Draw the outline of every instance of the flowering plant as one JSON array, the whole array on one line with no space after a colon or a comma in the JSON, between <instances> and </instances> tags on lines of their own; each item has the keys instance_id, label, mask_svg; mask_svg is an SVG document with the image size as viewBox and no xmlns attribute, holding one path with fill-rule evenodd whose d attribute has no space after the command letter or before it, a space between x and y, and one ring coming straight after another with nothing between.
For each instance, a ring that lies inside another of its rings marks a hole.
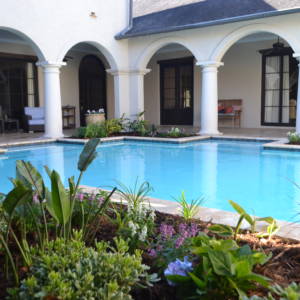
<instances>
[{"instance_id":1,"label":"flowering plant","mask_svg":"<svg viewBox=\"0 0 300 300\"><path fill-rule=\"evenodd\" d=\"M288 139L290 144L300 144L300 134L296 132L288 132L287 135Z\"/></svg>"},{"instance_id":2,"label":"flowering plant","mask_svg":"<svg viewBox=\"0 0 300 300\"><path fill-rule=\"evenodd\" d=\"M134 252L135 249L142 246L142 244L147 244L148 240L148 236L152 234L154 226L155 212L152 208L147 197L148 194L152 189L147 181L138 186L138 181L137 179L133 188L129 188L121 184L118 190L121 197L121 202L126 201L128 206L124 209L118 207L113 210L117 218L113 222L117 223L119 235L125 240L127 241L131 252Z\"/></svg>"},{"instance_id":3,"label":"flowering plant","mask_svg":"<svg viewBox=\"0 0 300 300\"><path fill-rule=\"evenodd\" d=\"M172 277L177 275L182 276L187 276L190 271L192 271L193 267L192 266L192 262L189 261L187 256L186 255L182 261L178 259L177 259L169 264L167 268L166 270L165 268L164 275L168 278L172 278ZM172 281L168 280L169 285L175 285Z\"/></svg>"},{"instance_id":4,"label":"flowering plant","mask_svg":"<svg viewBox=\"0 0 300 300\"><path fill-rule=\"evenodd\" d=\"M103 108L98 109L100 110L87 110L87 114L104 114L105 112Z\"/></svg>"},{"instance_id":5,"label":"flowering plant","mask_svg":"<svg viewBox=\"0 0 300 300\"><path fill-rule=\"evenodd\" d=\"M194 237L198 235L199 231L197 224L193 223L191 224L181 223L176 228L172 225L165 224L161 224L160 228L159 228L157 237L151 246L148 250L148 254L154 258L157 266L163 269L170 263L178 258L182 259L191 255L190 247L190 238Z\"/></svg>"}]
</instances>

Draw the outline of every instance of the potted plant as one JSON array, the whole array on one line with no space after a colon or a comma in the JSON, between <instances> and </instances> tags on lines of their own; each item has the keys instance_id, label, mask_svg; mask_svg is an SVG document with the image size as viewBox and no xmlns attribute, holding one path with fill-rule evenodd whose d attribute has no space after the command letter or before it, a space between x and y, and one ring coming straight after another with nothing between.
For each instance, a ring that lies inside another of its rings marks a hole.
<instances>
[{"instance_id":1,"label":"potted plant","mask_svg":"<svg viewBox=\"0 0 300 300\"><path fill-rule=\"evenodd\" d=\"M105 113L103 108L102 108L97 111L93 110L88 110L86 114L85 115L86 125L100 123L105 121Z\"/></svg>"}]
</instances>

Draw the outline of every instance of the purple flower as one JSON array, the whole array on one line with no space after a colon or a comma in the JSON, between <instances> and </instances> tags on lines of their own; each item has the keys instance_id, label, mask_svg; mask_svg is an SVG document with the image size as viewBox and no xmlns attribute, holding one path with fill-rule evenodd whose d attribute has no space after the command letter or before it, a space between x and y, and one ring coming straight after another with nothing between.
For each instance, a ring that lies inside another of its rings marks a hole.
<instances>
[{"instance_id":1,"label":"purple flower","mask_svg":"<svg viewBox=\"0 0 300 300\"><path fill-rule=\"evenodd\" d=\"M190 232L190 237L195 237L199 231L198 229L198 225L196 223L192 223L190 226L189 230Z\"/></svg>"},{"instance_id":2,"label":"purple flower","mask_svg":"<svg viewBox=\"0 0 300 300\"><path fill-rule=\"evenodd\" d=\"M38 204L39 204L39 201L38 194L35 193L33 196L33 203Z\"/></svg>"},{"instance_id":3,"label":"purple flower","mask_svg":"<svg viewBox=\"0 0 300 300\"><path fill-rule=\"evenodd\" d=\"M100 196L101 197L97 197L99 198L97 199L100 206L104 201L104 197Z\"/></svg>"},{"instance_id":4,"label":"purple flower","mask_svg":"<svg viewBox=\"0 0 300 300\"><path fill-rule=\"evenodd\" d=\"M177 238L175 242L175 247L176 249L183 245L184 241L185 241L185 237L181 236Z\"/></svg>"},{"instance_id":5,"label":"purple flower","mask_svg":"<svg viewBox=\"0 0 300 300\"><path fill-rule=\"evenodd\" d=\"M96 200L95 199L95 195L94 194L90 194L89 196L89 200L92 201Z\"/></svg>"},{"instance_id":6,"label":"purple flower","mask_svg":"<svg viewBox=\"0 0 300 300\"><path fill-rule=\"evenodd\" d=\"M165 276L172 275L176 275L187 276L187 273L191 271L192 271L192 263L188 260L187 256L186 258L185 256L183 261L176 259L176 261L170 263L164 273ZM174 285L174 283L168 280L169 285Z\"/></svg>"},{"instance_id":7,"label":"purple flower","mask_svg":"<svg viewBox=\"0 0 300 300\"><path fill-rule=\"evenodd\" d=\"M77 193L77 199L81 202L83 202L84 196L84 194L83 193L79 193L78 195Z\"/></svg>"},{"instance_id":8,"label":"purple flower","mask_svg":"<svg viewBox=\"0 0 300 300\"><path fill-rule=\"evenodd\" d=\"M168 239L172 237L175 233L174 227L172 225L162 224L161 223L159 231L163 239Z\"/></svg>"},{"instance_id":9,"label":"purple flower","mask_svg":"<svg viewBox=\"0 0 300 300\"><path fill-rule=\"evenodd\" d=\"M148 254L152 257L156 257L157 255L157 251L156 253L155 249L150 249L148 252Z\"/></svg>"}]
</instances>

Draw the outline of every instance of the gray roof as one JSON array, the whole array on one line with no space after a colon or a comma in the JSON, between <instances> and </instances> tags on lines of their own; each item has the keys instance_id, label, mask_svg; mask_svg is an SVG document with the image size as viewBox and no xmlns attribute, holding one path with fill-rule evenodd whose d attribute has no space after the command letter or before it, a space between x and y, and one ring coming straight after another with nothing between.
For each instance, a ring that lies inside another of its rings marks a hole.
<instances>
[{"instance_id":1,"label":"gray roof","mask_svg":"<svg viewBox=\"0 0 300 300\"><path fill-rule=\"evenodd\" d=\"M226 23L249 19L260 18L277 15L291 13L300 11L300 0L133 0L133 18L131 27L116 36L117 39L126 38L136 36L194 28Z\"/></svg>"}]
</instances>

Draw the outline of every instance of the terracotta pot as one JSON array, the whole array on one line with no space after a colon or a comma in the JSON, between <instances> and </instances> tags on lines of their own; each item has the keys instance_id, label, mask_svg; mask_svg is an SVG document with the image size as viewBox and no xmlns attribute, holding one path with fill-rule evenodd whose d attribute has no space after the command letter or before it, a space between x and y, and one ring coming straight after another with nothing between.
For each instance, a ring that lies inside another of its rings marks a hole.
<instances>
[{"instance_id":1,"label":"terracotta pot","mask_svg":"<svg viewBox=\"0 0 300 300\"><path fill-rule=\"evenodd\" d=\"M85 114L86 125L100 123L105 121L105 114L103 113L95 113L93 114Z\"/></svg>"}]
</instances>

